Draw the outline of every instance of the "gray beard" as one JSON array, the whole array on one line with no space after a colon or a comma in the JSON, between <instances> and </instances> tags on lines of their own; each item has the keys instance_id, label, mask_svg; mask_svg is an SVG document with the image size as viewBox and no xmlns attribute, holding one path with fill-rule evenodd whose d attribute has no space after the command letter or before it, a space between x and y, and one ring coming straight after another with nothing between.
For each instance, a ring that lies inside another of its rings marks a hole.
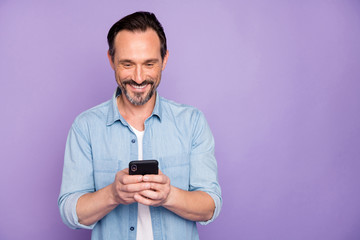
<instances>
[{"instance_id":1,"label":"gray beard","mask_svg":"<svg viewBox=\"0 0 360 240\"><path fill-rule=\"evenodd\" d=\"M138 84L133 80L131 79L125 80L121 83L120 81L120 85L118 82L118 85L123 95L124 94L125 95L129 102L136 106L140 106L143 105L149 101L155 93L160 83L161 77L161 73L160 71L159 81L157 85L153 79L149 79L145 80L142 84L139 85L146 84L151 84L151 88L148 94L143 98L141 98L141 94L135 94L135 98L131 97L129 93L125 88L126 84L131 84L129 83ZM116 73L115 75L115 80L116 78Z\"/></svg>"},{"instance_id":2,"label":"gray beard","mask_svg":"<svg viewBox=\"0 0 360 240\"><path fill-rule=\"evenodd\" d=\"M136 96L132 97L131 96L128 91L127 91L125 86L128 84L132 84L131 83L135 84L137 83L132 80L127 80L118 85L122 92L131 103L137 106L139 106L143 105L149 101L156 91L157 87L156 85L155 87L155 82L151 80L147 80L145 81L141 84L140 85L146 84L150 84L151 85L151 89L150 90L144 98L140 97L143 95L140 93L135 93L135 95Z\"/></svg>"},{"instance_id":3,"label":"gray beard","mask_svg":"<svg viewBox=\"0 0 360 240\"><path fill-rule=\"evenodd\" d=\"M123 92L128 100L133 104L137 106L139 106L143 105L149 101L154 94L156 90L154 86L152 86L152 88L149 93L144 97L146 98L141 98L141 94L135 94L136 99L132 98L126 89L122 89Z\"/></svg>"}]
</instances>

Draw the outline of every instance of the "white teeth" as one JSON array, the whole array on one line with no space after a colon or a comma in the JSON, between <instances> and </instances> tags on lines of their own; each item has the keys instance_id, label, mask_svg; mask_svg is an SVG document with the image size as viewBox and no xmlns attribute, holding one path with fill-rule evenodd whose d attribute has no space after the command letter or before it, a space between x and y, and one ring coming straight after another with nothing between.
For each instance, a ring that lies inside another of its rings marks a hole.
<instances>
[{"instance_id":1,"label":"white teeth","mask_svg":"<svg viewBox=\"0 0 360 240\"><path fill-rule=\"evenodd\" d=\"M146 84L141 86L137 85L132 85L131 83L131 86L137 89L142 89L146 87L148 85Z\"/></svg>"}]
</instances>

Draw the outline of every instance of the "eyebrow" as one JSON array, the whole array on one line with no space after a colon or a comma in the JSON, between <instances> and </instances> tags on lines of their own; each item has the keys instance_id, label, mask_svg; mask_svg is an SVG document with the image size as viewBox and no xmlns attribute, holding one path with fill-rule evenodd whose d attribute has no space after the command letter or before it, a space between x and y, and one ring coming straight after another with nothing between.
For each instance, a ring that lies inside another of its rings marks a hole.
<instances>
[{"instance_id":1,"label":"eyebrow","mask_svg":"<svg viewBox=\"0 0 360 240\"><path fill-rule=\"evenodd\" d=\"M155 58L151 58L153 59L149 59L145 60L144 64L145 62L145 64L148 63L154 63L159 62L159 60ZM128 59L123 59L118 61L119 64L128 63L134 63L132 60Z\"/></svg>"},{"instance_id":2,"label":"eyebrow","mask_svg":"<svg viewBox=\"0 0 360 240\"><path fill-rule=\"evenodd\" d=\"M153 59L149 59L144 62L146 63L154 63L159 62L159 60L155 58Z\"/></svg>"},{"instance_id":3,"label":"eyebrow","mask_svg":"<svg viewBox=\"0 0 360 240\"><path fill-rule=\"evenodd\" d=\"M123 63L133 63L133 61L128 59L121 59L123 60L119 60L118 63L122 64Z\"/></svg>"}]
</instances>

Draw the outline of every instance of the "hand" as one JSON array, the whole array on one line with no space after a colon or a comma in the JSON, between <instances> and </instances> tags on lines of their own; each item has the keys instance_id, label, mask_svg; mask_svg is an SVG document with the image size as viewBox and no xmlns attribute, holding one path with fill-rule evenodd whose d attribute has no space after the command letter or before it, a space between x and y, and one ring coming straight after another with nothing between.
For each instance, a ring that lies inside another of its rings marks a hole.
<instances>
[{"instance_id":1,"label":"hand","mask_svg":"<svg viewBox=\"0 0 360 240\"><path fill-rule=\"evenodd\" d=\"M128 172L128 168L127 168L117 172L117 173L111 187L112 191L112 199L113 197L115 203L118 204L130 204L135 202L135 201L134 197L135 193L145 191L150 189L150 187L151 183L147 182L143 182L143 176L141 175L129 175Z\"/></svg>"},{"instance_id":2,"label":"hand","mask_svg":"<svg viewBox=\"0 0 360 240\"><path fill-rule=\"evenodd\" d=\"M143 182L150 185L148 189L140 191L139 192L134 194L134 199L139 203L150 206L161 206L165 204L168 199L171 190L170 179L159 170L159 174L157 175L144 175L142 179Z\"/></svg>"}]
</instances>

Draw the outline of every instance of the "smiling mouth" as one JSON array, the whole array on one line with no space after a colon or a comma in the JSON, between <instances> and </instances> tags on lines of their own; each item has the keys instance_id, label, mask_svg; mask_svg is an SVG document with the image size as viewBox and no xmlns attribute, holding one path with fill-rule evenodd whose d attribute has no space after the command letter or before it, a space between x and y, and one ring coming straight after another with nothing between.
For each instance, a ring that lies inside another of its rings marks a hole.
<instances>
[{"instance_id":1,"label":"smiling mouth","mask_svg":"<svg viewBox=\"0 0 360 240\"><path fill-rule=\"evenodd\" d=\"M152 81L148 80L143 81L141 84L139 84L132 80L127 80L129 81L124 81L123 84L126 85L128 84L129 85L133 88L136 89L141 90L145 88L149 85L153 85L154 83Z\"/></svg>"},{"instance_id":2,"label":"smiling mouth","mask_svg":"<svg viewBox=\"0 0 360 240\"><path fill-rule=\"evenodd\" d=\"M135 84L131 84L129 85L136 89L143 89L144 88L149 84L145 83L147 84L140 84L142 85Z\"/></svg>"}]
</instances>

